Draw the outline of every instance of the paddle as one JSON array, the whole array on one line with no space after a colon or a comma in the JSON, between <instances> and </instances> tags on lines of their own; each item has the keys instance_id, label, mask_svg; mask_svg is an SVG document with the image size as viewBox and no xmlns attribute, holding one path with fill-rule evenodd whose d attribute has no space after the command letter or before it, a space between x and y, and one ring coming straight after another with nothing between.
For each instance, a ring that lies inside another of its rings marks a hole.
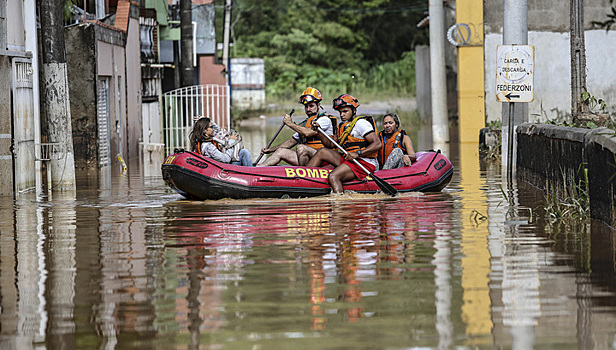
<instances>
[{"instance_id":1,"label":"paddle","mask_svg":"<svg viewBox=\"0 0 616 350\"><path fill-rule=\"evenodd\" d=\"M391 196L396 196L398 192L393 186L386 182L367 170L357 159L352 159L365 173L369 174L374 181L383 192ZM323 135L331 142L340 150L346 155L348 155L348 152L328 135L322 130L319 125L318 131Z\"/></svg>"},{"instance_id":2,"label":"paddle","mask_svg":"<svg viewBox=\"0 0 616 350\"><path fill-rule=\"evenodd\" d=\"M266 148L268 148L269 149L274 141L277 137L285 125L283 122L282 124L278 130L269 142ZM257 165L264 154L263 151L261 151L259 156L255 162L254 161L253 166L255 166ZM293 108L289 114L289 116L292 116L295 110Z\"/></svg>"}]
</instances>

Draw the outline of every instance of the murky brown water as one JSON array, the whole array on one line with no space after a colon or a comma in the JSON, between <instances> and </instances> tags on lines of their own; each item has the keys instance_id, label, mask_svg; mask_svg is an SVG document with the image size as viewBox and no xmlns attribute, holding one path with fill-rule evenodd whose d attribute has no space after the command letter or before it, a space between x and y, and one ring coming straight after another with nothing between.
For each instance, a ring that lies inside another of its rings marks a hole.
<instances>
[{"instance_id":1,"label":"murky brown water","mask_svg":"<svg viewBox=\"0 0 616 350\"><path fill-rule=\"evenodd\" d=\"M454 146L450 156L457 170L451 184L441 193L412 193L397 197L354 195L314 198L307 200L230 200L198 202L184 200L164 186L157 163L142 167L130 165L127 175L113 174L107 186L82 186L75 199L56 195L49 201L26 196L16 201L2 200L0 210L0 349L285 349L530 348L616 349L615 246L613 233L595 222L588 231L548 225L534 217L528 220L528 207L536 214L543 194L521 183L513 193L517 215L507 215L510 207L501 190L500 167L479 163L476 145Z\"/></svg>"}]
</instances>

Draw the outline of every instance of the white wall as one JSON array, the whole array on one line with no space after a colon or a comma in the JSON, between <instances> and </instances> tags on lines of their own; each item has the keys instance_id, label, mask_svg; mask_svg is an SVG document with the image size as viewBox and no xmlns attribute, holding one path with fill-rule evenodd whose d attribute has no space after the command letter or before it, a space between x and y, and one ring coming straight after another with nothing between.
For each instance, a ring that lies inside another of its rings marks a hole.
<instances>
[{"instance_id":1,"label":"white wall","mask_svg":"<svg viewBox=\"0 0 616 350\"><path fill-rule=\"evenodd\" d=\"M529 104L529 121L533 122L537 121L542 122L560 117L571 116L571 66L569 32L564 33L554 32L528 32L528 44L535 46L534 95L534 101ZM606 100L608 107L608 111L612 113L616 112L616 40L616 31L592 30L586 32L585 36L587 67L587 88L591 95ZM502 119L502 103L496 101L495 85L496 81L496 46L502 44L502 34L485 34L485 78L486 100L486 118L488 122Z\"/></svg>"},{"instance_id":2,"label":"white wall","mask_svg":"<svg viewBox=\"0 0 616 350\"><path fill-rule=\"evenodd\" d=\"M23 9L23 1L8 1L6 10L7 36L7 47L11 50L25 51L25 31Z\"/></svg>"}]
</instances>

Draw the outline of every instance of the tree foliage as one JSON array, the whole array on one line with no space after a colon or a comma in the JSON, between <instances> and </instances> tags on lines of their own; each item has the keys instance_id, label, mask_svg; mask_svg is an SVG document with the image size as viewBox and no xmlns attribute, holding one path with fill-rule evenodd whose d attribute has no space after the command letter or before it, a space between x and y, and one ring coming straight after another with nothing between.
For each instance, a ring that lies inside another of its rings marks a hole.
<instances>
[{"instance_id":1,"label":"tree foliage","mask_svg":"<svg viewBox=\"0 0 616 350\"><path fill-rule=\"evenodd\" d=\"M591 24L596 27L603 28L607 31L611 30L612 26L616 23L616 7L612 6L611 8L611 12L607 14L606 15L607 19L604 21L591 21ZM610 0L611 5L612 4L616 3L615 2L614 0Z\"/></svg>"},{"instance_id":2,"label":"tree foliage","mask_svg":"<svg viewBox=\"0 0 616 350\"><path fill-rule=\"evenodd\" d=\"M410 64L414 64L414 56L410 53L415 45L429 42L426 28L417 28L416 24L427 14L427 2L422 0L233 0L232 19L232 57L262 57L265 61L267 88L268 93L279 95L296 95L298 90L312 84L323 90L333 90L337 93L350 92L352 88L373 86L381 81L376 77L381 71L391 75L392 81L386 81L393 86L398 86L396 76L400 79L408 79ZM225 0L216 0L214 4L223 5ZM406 91L412 88L407 81L404 85ZM222 34L220 20L218 33Z\"/></svg>"}]
</instances>

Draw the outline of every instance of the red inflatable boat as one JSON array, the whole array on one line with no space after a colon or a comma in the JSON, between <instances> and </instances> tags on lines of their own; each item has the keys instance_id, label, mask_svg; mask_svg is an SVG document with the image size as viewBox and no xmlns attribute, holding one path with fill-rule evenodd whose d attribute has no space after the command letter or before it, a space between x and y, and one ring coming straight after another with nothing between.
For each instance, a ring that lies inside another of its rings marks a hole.
<instances>
[{"instance_id":1,"label":"red inflatable boat","mask_svg":"<svg viewBox=\"0 0 616 350\"><path fill-rule=\"evenodd\" d=\"M180 150L166 158L162 166L163 179L168 185L186 198L200 200L230 198L236 199L259 198L295 198L325 195L330 193L327 177L332 168L315 168L295 166L246 167L218 162L195 153ZM449 160L439 151L417 152L417 160L409 167L376 171L375 175L390 184L399 192L424 191L422 192L439 191L449 183L453 174L453 167ZM372 180L360 181L344 182L344 189L362 193L375 193L381 190Z\"/></svg>"}]
</instances>

